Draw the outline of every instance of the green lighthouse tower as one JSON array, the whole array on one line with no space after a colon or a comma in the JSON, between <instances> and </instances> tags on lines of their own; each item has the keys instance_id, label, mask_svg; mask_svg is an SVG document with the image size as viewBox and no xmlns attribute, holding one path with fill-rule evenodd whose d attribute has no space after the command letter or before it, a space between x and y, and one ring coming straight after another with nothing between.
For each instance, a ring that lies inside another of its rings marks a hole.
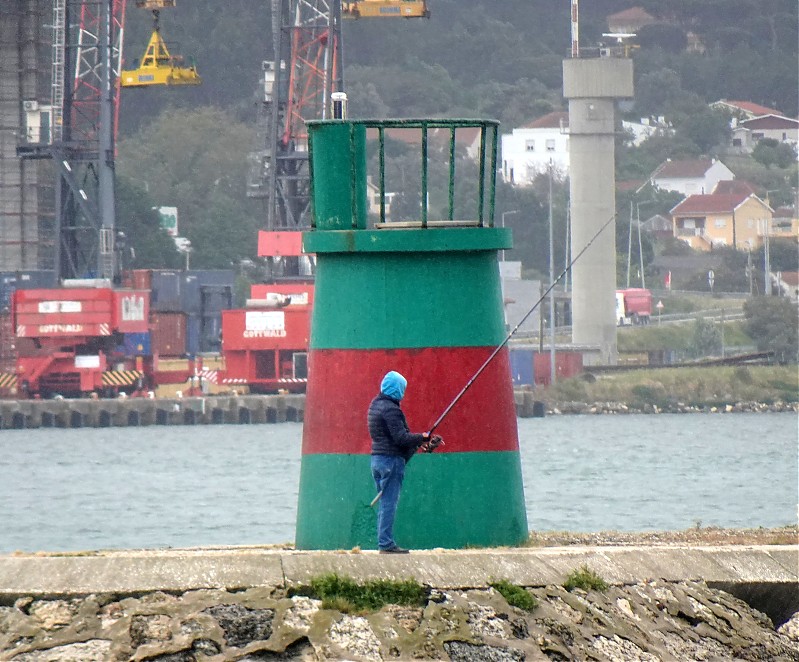
<instances>
[{"instance_id":1,"label":"green lighthouse tower","mask_svg":"<svg viewBox=\"0 0 799 662\"><path fill-rule=\"evenodd\" d=\"M300 549L376 548L375 510L369 506L376 493L370 470L370 443L365 413L386 371L397 370L409 380L403 407L412 431L428 430L506 336L497 252L511 247L510 230L494 227L493 216L498 123L489 120L445 120L333 120L308 122L314 225L303 237L305 251L316 254L317 266L295 545ZM410 548L516 545L527 538L527 525L508 349L504 347L435 430L447 442L433 454L416 454L408 468L394 528L396 540ZM416 133L420 151L418 219L391 223L386 216L386 138L400 131ZM379 211L374 220L367 217L367 146L373 151ZM479 137L478 167L456 155L458 131ZM428 201L439 194L439 218L431 218ZM443 178L437 188L430 185L436 176Z\"/></svg>"}]
</instances>

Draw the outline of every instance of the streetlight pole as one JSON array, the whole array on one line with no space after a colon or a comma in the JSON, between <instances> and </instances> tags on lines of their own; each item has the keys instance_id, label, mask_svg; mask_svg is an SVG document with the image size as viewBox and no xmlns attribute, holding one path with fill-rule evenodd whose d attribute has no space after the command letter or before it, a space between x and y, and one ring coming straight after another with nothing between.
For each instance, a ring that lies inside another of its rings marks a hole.
<instances>
[{"instance_id":1,"label":"streetlight pole","mask_svg":"<svg viewBox=\"0 0 799 662\"><path fill-rule=\"evenodd\" d=\"M511 215L520 213L519 210L512 210L508 211L502 212L501 217L501 226L503 229L506 227L505 222L505 218L507 215ZM505 251L503 248L501 256L501 259L504 263L505 259Z\"/></svg>"},{"instance_id":2,"label":"streetlight pole","mask_svg":"<svg viewBox=\"0 0 799 662\"><path fill-rule=\"evenodd\" d=\"M508 327L507 312L505 300L505 276L504 269L501 264L500 269L500 281L503 313L506 330ZM519 210L511 210L509 211L502 212L501 217L501 228L505 228L505 216L519 213ZM504 265L505 259L505 249L502 249L501 257L501 261Z\"/></svg>"},{"instance_id":3,"label":"streetlight pole","mask_svg":"<svg viewBox=\"0 0 799 662\"><path fill-rule=\"evenodd\" d=\"M549 227L549 282L554 282L554 251L553 228L552 178L552 161L550 160L548 169L549 181L548 223ZM556 378L555 328L555 294L554 290L549 294L550 336L550 385L554 385Z\"/></svg>"}]
</instances>

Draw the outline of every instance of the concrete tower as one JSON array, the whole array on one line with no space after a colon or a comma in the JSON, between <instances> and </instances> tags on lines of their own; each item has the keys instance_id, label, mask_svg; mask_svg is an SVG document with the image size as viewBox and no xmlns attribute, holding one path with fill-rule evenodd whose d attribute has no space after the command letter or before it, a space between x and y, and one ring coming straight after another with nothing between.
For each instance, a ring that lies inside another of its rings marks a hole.
<instances>
[{"instance_id":1,"label":"concrete tower","mask_svg":"<svg viewBox=\"0 0 799 662\"><path fill-rule=\"evenodd\" d=\"M569 100L569 141L571 220L572 224L571 243L573 256L583 249L615 212L615 176L614 172L615 100L633 97L633 66L631 60L620 58L572 58L563 61L564 96ZM612 224L596 238L593 246L573 265L573 292L572 309L573 343L599 348L595 362L586 354L586 360L601 364L615 364L617 359L617 344L615 310L616 269L614 228Z\"/></svg>"}]
</instances>

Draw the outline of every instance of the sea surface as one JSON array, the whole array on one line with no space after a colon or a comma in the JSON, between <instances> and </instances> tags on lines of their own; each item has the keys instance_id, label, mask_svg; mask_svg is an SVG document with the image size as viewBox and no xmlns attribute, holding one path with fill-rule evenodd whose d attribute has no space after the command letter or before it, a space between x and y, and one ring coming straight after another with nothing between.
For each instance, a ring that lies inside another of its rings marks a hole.
<instances>
[{"instance_id":1,"label":"sea surface","mask_svg":"<svg viewBox=\"0 0 799 662\"><path fill-rule=\"evenodd\" d=\"M293 541L300 465L301 424L289 423L274 425L21 430L0 432L0 554L18 551L71 551L118 548L149 548L283 543ZM697 526L770 527L796 523L799 486L797 415L789 414L733 414L558 416L518 421L529 530L620 531L675 530Z\"/></svg>"}]
</instances>

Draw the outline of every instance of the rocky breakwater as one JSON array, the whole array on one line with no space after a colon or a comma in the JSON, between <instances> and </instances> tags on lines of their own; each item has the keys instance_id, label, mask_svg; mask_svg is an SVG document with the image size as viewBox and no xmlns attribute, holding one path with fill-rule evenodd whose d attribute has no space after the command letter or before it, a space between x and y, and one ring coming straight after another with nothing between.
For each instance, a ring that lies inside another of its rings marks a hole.
<instances>
[{"instance_id":1,"label":"rocky breakwater","mask_svg":"<svg viewBox=\"0 0 799 662\"><path fill-rule=\"evenodd\" d=\"M740 402L709 404L700 405L682 402L664 402L659 404L649 403L596 402L592 403L569 401L567 402L551 402L547 404L547 413L552 415L567 414L649 414L672 413L686 414L691 413L768 413L799 412L799 403L783 402L766 403L752 402Z\"/></svg>"},{"instance_id":2,"label":"rocky breakwater","mask_svg":"<svg viewBox=\"0 0 799 662\"><path fill-rule=\"evenodd\" d=\"M0 608L0 659L17 662L120 661L201 662L280 660L426 660L491 661L544 660L641 661L728 660L799 661L799 613L777 628L767 616L729 594L696 582L641 581L635 584L568 590L560 585L515 588L529 598L522 601L493 587L445 589L421 586L422 600L416 605L385 604L378 609L352 610L339 603L329 604L288 586L259 586L241 590L205 589L174 593L150 592L140 595L96 594L66 599L46 599L23 596Z\"/></svg>"}]
</instances>

